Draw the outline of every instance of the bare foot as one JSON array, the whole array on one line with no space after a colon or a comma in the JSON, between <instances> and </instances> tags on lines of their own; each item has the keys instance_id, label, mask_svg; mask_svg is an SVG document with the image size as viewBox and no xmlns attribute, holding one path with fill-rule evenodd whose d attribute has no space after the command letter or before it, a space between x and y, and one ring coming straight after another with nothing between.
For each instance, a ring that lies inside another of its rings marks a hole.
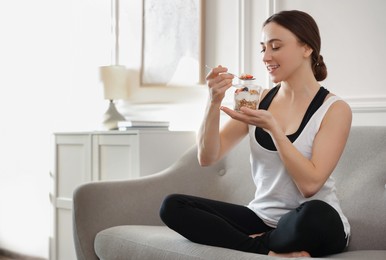
<instances>
[{"instance_id":1,"label":"bare foot","mask_svg":"<svg viewBox=\"0 0 386 260\"><path fill-rule=\"evenodd\" d=\"M260 233L249 235L249 237L254 238L255 238L264 234L264 232L262 233Z\"/></svg>"},{"instance_id":2,"label":"bare foot","mask_svg":"<svg viewBox=\"0 0 386 260\"><path fill-rule=\"evenodd\" d=\"M311 257L309 253L305 251L296 252L286 253L276 253L272 251L270 251L268 255L270 256L274 256L290 258L305 257Z\"/></svg>"}]
</instances>

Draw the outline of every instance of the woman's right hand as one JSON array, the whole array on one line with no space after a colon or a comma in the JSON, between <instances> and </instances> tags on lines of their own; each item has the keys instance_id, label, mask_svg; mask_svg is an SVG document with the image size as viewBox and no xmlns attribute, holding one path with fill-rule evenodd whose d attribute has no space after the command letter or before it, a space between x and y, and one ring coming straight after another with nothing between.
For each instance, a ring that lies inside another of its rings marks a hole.
<instances>
[{"instance_id":1,"label":"woman's right hand","mask_svg":"<svg viewBox=\"0 0 386 260\"><path fill-rule=\"evenodd\" d=\"M225 95L226 90L228 90L232 85L232 79L235 77L231 74L227 74L228 68L224 67L220 66L213 68L208 74L206 78L208 89L209 87L210 99L211 103L216 103L221 104L222 101Z\"/></svg>"}]
</instances>

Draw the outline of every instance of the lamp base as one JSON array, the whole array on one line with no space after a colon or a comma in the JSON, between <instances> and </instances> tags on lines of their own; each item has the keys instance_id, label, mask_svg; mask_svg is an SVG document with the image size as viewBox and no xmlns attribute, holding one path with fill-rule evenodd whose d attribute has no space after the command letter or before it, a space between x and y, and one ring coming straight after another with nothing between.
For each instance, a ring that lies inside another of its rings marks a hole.
<instances>
[{"instance_id":1,"label":"lamp base","mask_svg":"<svg viewBox=\"0 0 386 260\"><path fill-rule=\"evenodd\" d=\"M104 115L104 119L102 123L103 124L103 128L107 130L117 130L118 128L118 122L120 121L124 121L125 119L125 117L118 112L116 108L113 100L110 100L108 109L107 110Z\"/></svg>"}]
</instances>

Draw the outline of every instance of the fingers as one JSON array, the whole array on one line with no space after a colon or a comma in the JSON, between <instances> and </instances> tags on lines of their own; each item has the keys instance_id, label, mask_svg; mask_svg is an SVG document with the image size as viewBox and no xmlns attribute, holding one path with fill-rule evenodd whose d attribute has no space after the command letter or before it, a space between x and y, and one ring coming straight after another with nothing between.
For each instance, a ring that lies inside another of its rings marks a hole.
<instances>
[{"instance_id":1,"label":"fingers","mask_svg":"<svg viewBox=\"0 0 386 260\"><path fill-rule=\"evenodd\" d=\"M238 112L229 108L225 107L223 107L219 108L229 115L234 118L242 118L253 117L257 117L257 110L248 108L246 107L242 107L240 108L240 112Z\"/></svg>"},{"instance_id":2,"label":"fingers","mask_svg":"<svg viewBox=\"0 0 386 260\"><path fill-rule=\"evenodd\" d=\"M264 120L261 116L261 113L263 113L263 111L251 109L246 107L243 107L239 110L242 112L238 112L229 108L223 106L219 108L233 119L243 122L247 124L259 126L260 125L264 125Z\"/></svg>"},{"instance_id":3,"label":"fingers","mask_svg":"<svg viewBox=\"0 0 386 260\"><path fill-rule=\"evenodd\" d=\"M211 69L206 78L208 87L209 87L211 95L211 99L212 101L221 102L221 101L224 97L226 90L228 90L232 85L232 81L234 77L233 75L227 73L228 69L226 67L218 66L218 67Z\"/></svg>"},{"instance_id":4,"label":"fingers","mask_svg":"<svg viewBox=\"0 0 386 260\"><path fill-rule=\"evenodd\" d=\"M224 88L227 89L231 87L232 85L232 79L234 78L229 78L229 76L228 75L222 74L213 79L209 81L208 82L209 87L215 87L215 86L220 89Z\"/></svg>"},{"instance_id":5,"label":"fingers","mask_svg":"<svg viewBox=\"0 0 386 260\"><path fill-rule=\"evenodd\" d=\"M228 69L229 68L223 67L220 64L219 66L214 68L210 71L206 77L207 82L208 81L212 79L219 79L217 80L226 79L232 79L235 77L231 74L227 73Z\"/></svg>"},{"instance_id":6,"label":"fingers","mask_svg":"<svg viewBox=\"0 0 386 260\"><path fill-rule=\"evenodd\" d=\"M224 67L223 68L220 64L219 66L212 69L211 70L208 74L206 78L206 80L209 80L216 77L217 76L221 73L226 73L228 70L228 68Z\"/></svg>"},{"instance_id":7,"label":"fingers","mask_svg":"<svg viewBox=\"0 0 386 260\"><path fill-rule=\"evenodd\" d=\"M209 87L213 87L222 88L226 87L226 89L230 87L232 85L232 81L234 77L233 75L227 73L228 70L229 69L220 65L217 67L212 69L208 74L206 78Z\"/></svg>"},{"instance_id":8,"label":"fingers","mask_svg":"<svg viewBox=\"0 0 386 260\"><path fill-rule=\"evenodd\" d=\"M232 118L240 121L245 122L249 121L249 116L241 112L238 112L227 107L223 106L221 106L220 109Z\"/></svg>"},{"instance_id":9,"label":"fingers","mask_svg":"<svg viewBox=\"0 0 386 260\"><path fill-rule=\"evenodd\" d=\"M250 116L256 117L258 113L257 111L259 110L249 108L245 106L244 106L240 108L240 111L244 114Z\"/></svg>"}]
</instances>

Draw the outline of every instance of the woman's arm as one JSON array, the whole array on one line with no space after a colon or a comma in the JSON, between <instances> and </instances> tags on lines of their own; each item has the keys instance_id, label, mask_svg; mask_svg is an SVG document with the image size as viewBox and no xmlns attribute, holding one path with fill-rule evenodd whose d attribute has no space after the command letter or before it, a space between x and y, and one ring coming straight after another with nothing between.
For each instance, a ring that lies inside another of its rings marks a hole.
<instances>
[{"instance_id":1,"label":"woman's arm","mask_svg":"<svg viewBox=\"0 0 386 260\"><path fill-rule=\"evenodd\" d=\"M213 69L207 76L207 83L209 90L209 97L203 121L200 128L197 136L198 152L198 160L201 166L206 166L211 165L220 159L238 142L247 134L248 127L245 123L233 120L228 121L220 131L220 107L226 91L232 86L233 75L227 74L227 68L219 66L219 67Z\"/></svg>"},{"instance_id":2,"label":"woman's arm","mask_svg":"<svg viewBox=\"0 0 386 260\"><path fill-rule=\"evenodd\" d=\"M343 101L338 101L330 107L325 116L318 132L314 140L311 159L305 158L292 144L284 134L280 133L272 133L278 151L285 166L298 188L304 197L310 197L316 194L321 188L332 173L338 162L344 150L351 126L352 118L352 113L348 104Z\"/></svg>"}]
</instances>

